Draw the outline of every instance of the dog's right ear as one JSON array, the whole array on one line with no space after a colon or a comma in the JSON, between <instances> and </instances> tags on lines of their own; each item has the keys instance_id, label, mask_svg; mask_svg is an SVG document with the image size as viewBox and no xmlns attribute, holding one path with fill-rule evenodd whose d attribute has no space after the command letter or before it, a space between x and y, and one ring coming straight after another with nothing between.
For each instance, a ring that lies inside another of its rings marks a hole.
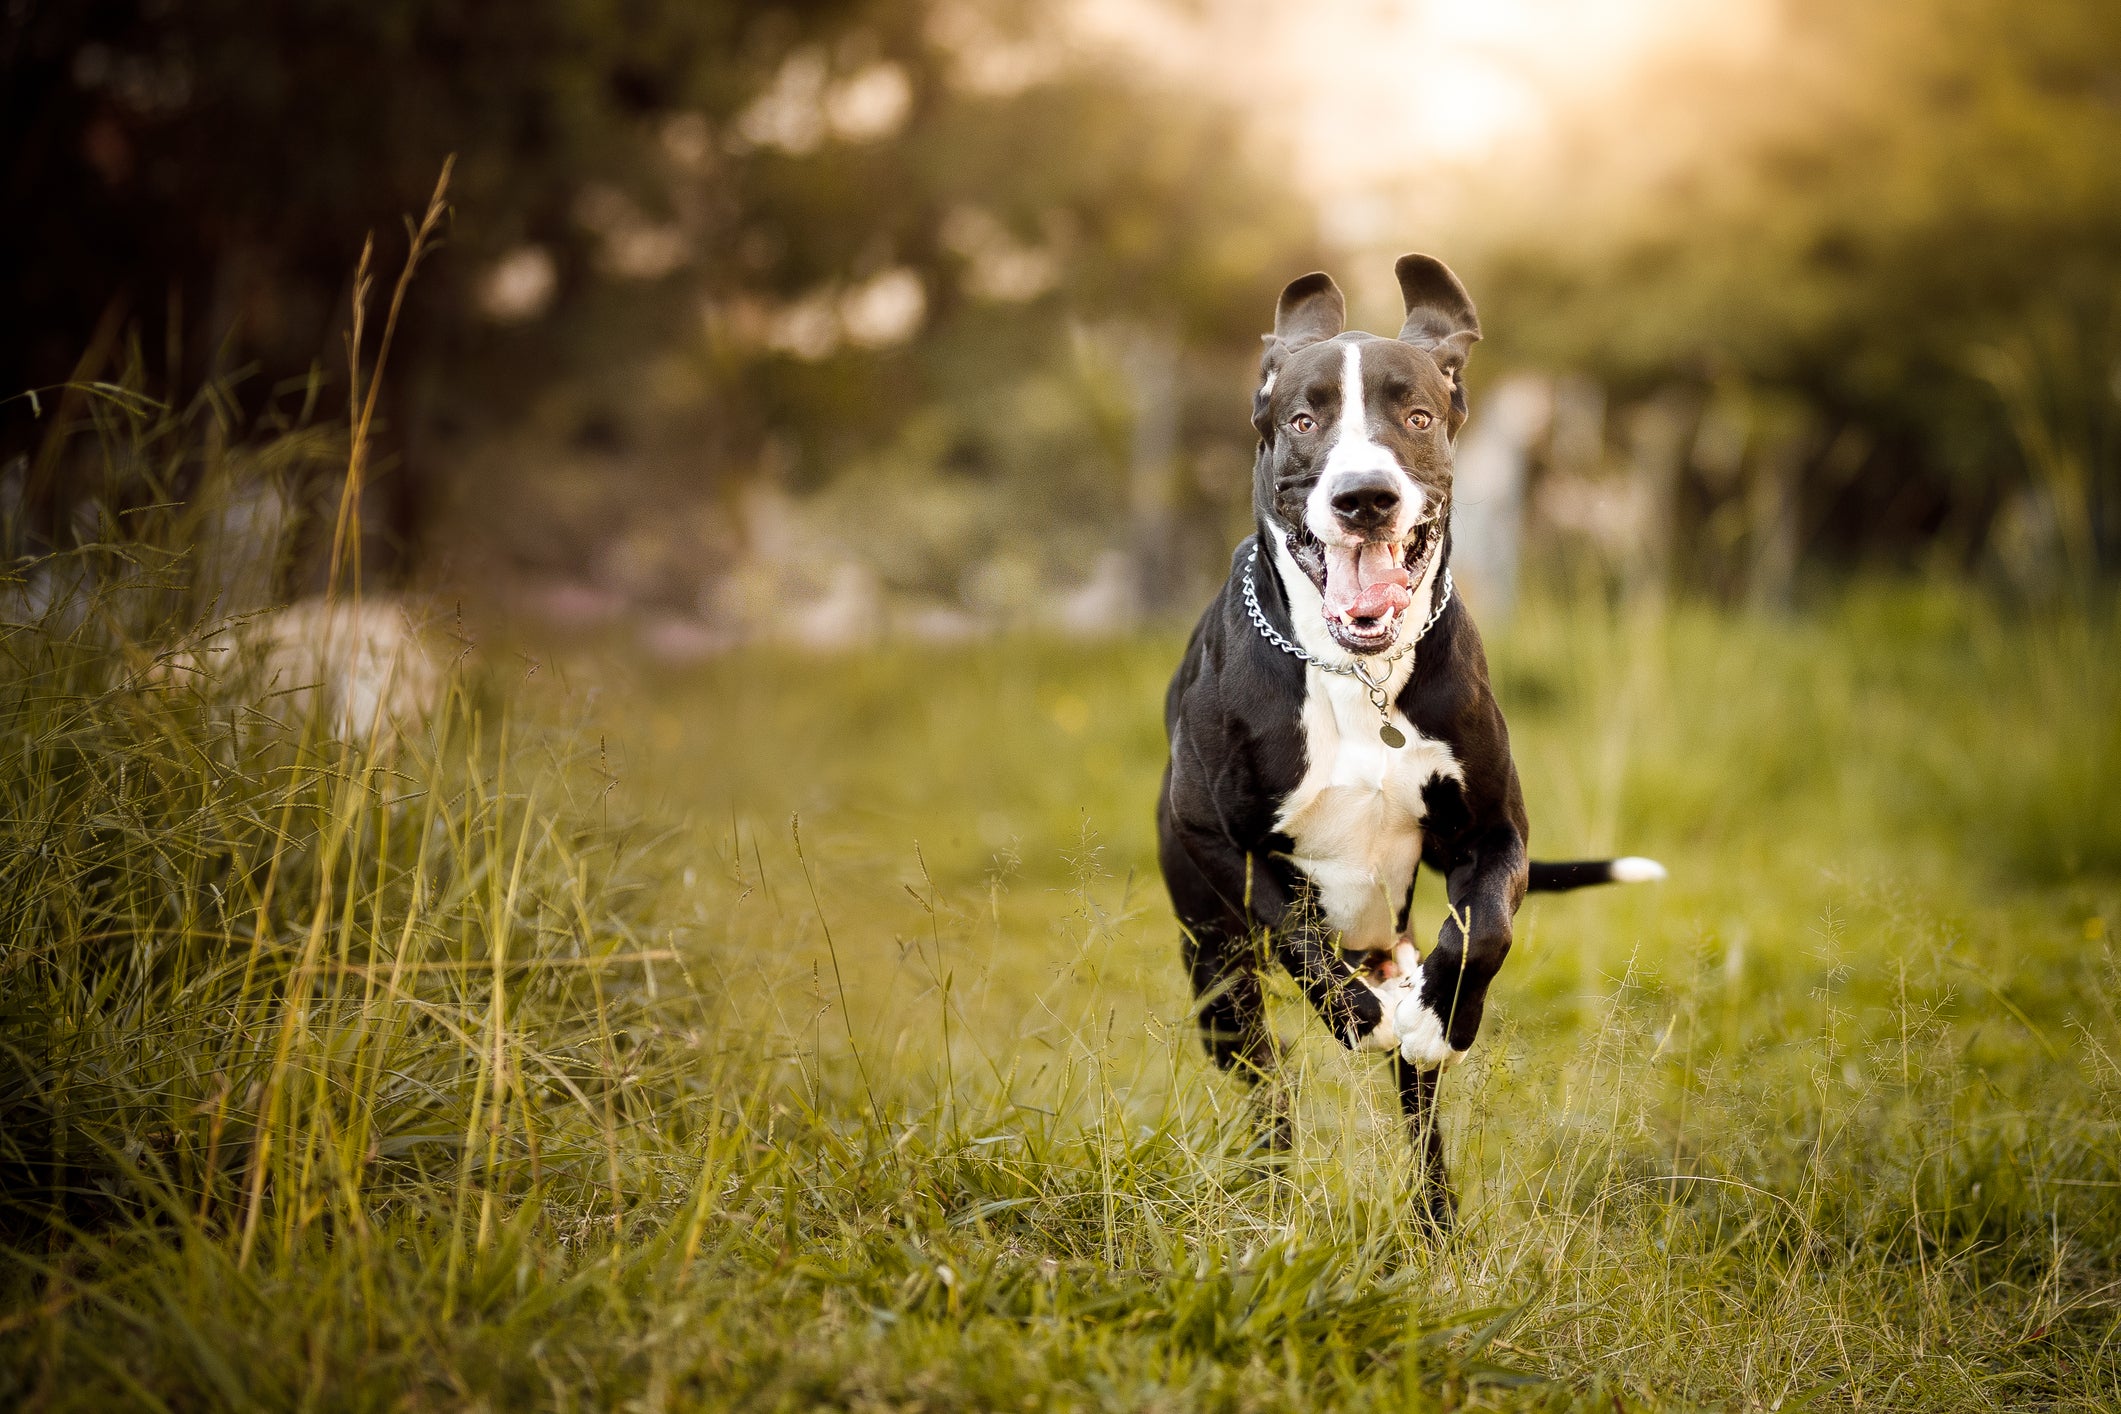
<instances>
[{"instance_id":1,"label":"dog's right ear","mask_svg":"<svg viewBox=\"0 0 2121 1414\"><path fill-rule=\"evenodd\" d=\"M1454 438L1467 413L1463 370L1472 344L1483 337L1472 301L1458 277L1442 261L1422 254L1406 254L1395 263L1395 273L1404 295L1406 318L1398 338L1430 353L1452 385L1451 434Z\"/></svg>"},{"instance_id":2,"label":"dog's right ear","mask_svg":"<svg viewBox=\"0 0 2121 1414\"><path fill-rule=\"evenodd\" d=\"M1329 274L1314 271L1288 283L1278 299L1273 333L1264 336L1260 385L1255 395L1253 419L1256 427L1262 423L1278 371L1289 355L1311 344L1338 336L1346 327L1346 306L1343 294Z\"/></svg>"}]
</instances>

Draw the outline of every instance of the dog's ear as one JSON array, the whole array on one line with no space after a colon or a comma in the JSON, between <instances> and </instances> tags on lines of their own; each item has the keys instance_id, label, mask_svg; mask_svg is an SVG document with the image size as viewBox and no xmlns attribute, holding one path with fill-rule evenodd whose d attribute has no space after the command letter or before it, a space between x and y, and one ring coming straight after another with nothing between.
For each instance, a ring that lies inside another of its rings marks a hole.
<instances>
[{"instance_id":1,"label":"dog's ear","mask_svg":"<svg viewBox=\"0 0 2121 1414\"><path fill-rule=\"evenodd\" d=\"M1452 383L1454 422L1467 414L1463 370L1472 344L1482 337L1474 305L1460 280L1440 261L1426 255L1406 254L1395 263L1395 272L1402 291L1406 313L1399 339L1429 352Z\"/></svg>"},{"instance_id":2,"label":"dog's ear","mask_svg":"<svg viewBox=\"0 0 2121 1414\"><path fill-rule=\"evenodd\" d=\"M1277 302L1273 339L1292 352L1311 343L1339 336L1346 328L1346 306L1343 293L1326 272L1313 272L1293 280L1284 288Z\"/></svg>"},{"instance_id":3,"label":"dog's ear","mask_svg":"<svg viewBox=\"0 0 2121 1414\"><path fill-rule=\"evenodd\" d=\"M1278 298L1273 332L1264 337L1259 386L1254 399L1254 421L1256 426L1264 417L1276 374L1289 355L1311 344L1338 336L1346 327L1346 304L1341 290L1326 272L1311 272L1290 282Z\"/></svg>"}]
</instances>

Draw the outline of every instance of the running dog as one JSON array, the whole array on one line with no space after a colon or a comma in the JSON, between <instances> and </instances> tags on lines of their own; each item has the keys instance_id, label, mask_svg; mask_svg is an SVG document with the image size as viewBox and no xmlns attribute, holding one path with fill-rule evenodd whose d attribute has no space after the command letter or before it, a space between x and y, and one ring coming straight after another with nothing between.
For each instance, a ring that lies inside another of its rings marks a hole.
<instances>
[{"instance_id":1,"label":"running dog","mask_svg":"<svg viewBox=\"0 0 2121 1414\"><path fill-rule=\"evenodd\" d=\"M1288 1144L1287 1100L1273 1084L1277 1047L1265 1017L1259 970L1271 950L1337 1039L1352 1049L1393 1053L1402 1107L1427 1177L1429 1216L1447 1226L1455 1209L1433 1112L1438 1074L1473 1045L1490 983L1511 948L1513 917L1526 892L1664 878L1662 866L1641 857L1570 863L1531 862L1522 794L1474 620L1453 594L1449 563L1453 444L1469 413L1462 370L1481 332L1473 304L1456 275L1434 258L1409 254L1396 263L1406 320L1395 339L1346 329L1345 298L1326 273L1303 275L1281 292L1253 400L1255 533L1237 546L1227 584L1201 617L1166 696L1169 760L1158 805L1160 864L1182 931L1203 1041L1215 1063L1254 1084L1268 1081L1265 1143ZM1422 862L1443 875L1450 913L1426 957L1407 935L1414 882Z\"/></svg>"}]
</instances>

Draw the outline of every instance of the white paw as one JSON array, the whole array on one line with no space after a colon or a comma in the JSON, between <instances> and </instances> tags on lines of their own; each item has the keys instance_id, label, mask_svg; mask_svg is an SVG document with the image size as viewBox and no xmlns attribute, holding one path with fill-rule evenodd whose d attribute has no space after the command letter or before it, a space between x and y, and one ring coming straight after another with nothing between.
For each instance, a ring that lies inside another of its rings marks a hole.
<instances>
[{"instance_id":1,"label":"white paw","mask_svg":"<svg viewBox=\"0 0 2121 1414\"><path fill-rule=\"evenodd\" d=\"M1404 976L1394 976L1375 983L1365 977L1359 978L1380 1003L1381 1019L1372 1030L1356 1039L1354 1050L1389 1052L1401 1046L1400 1033L1395 1020L1415 998L1417 979Z\"/></svg>"},{"instance_id":2,"label":"white paw","mask_svg":"<svg viewBox=\"0 0 2121 1414\"><path fill-rule=\"evenodd\" d=\"M1446 1067L1461 1059L1466 1053L1451 1047L1446 1036L1442 1020L1435 1011L1423 1004L1419 997L1411 995L1400 1002L1394 1024L1400 1038L1398 1047L1401 1057L1409 1063L1424 1069Z\"/></svg>"}]
</instances>

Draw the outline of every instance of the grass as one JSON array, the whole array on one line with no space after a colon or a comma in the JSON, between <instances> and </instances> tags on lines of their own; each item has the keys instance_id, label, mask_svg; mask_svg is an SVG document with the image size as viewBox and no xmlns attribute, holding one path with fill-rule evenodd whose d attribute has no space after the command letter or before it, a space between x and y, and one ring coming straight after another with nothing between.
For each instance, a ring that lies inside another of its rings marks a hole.
<instances>
[{"instance_id":1,"label":"grass","mask_svg":"<svg viewBox=\"0 0 2121 1414\"><path fill-rule=\"evenodd\" d=\"M1414 1221L1396 1114L1378 1065L1337 1051L1286 986L1275 1001L1301 1079L1297 1149L1285 1166L1246 1161L1241 1097L1199 1055L1151 845L1161 686L1179 642L1006 642L816 659L753 651L680 674L574 655L469 650L434 721L396 744L335 742L273 700L146 686L151 648L199 613L181 559L110 539L21 567L19 583L76 585L0 633L0 1405L43 1409L180 1408L2111 1408L2121 1393L2121 1038L2113 931L2121 921L2121 644L2113 614L2028 615L1951 588L1863 588L1799 621L1538 598L1492 647L1542 855L1644 851L1672 866L1670 884L1530 903L1476 1053L1443 1087L1464 1229L1439 1246ZM1418 926L1442 917L1425 883Z\"/></svg>"}]
</instances>

